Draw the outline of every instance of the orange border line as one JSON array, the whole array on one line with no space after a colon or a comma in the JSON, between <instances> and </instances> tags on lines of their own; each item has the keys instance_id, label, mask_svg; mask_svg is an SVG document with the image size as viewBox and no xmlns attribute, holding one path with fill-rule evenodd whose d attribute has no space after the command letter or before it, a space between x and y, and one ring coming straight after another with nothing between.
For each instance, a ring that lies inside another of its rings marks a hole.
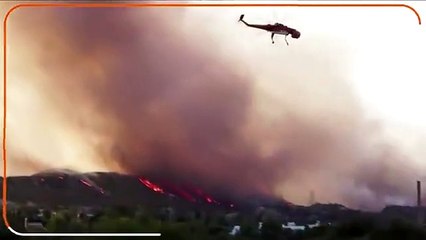
<instances>
[{"instance_id":1,"label":"orange border line","mask_svg":"<svg viewBox=\"0 0 426 240\"><path fill-rule=\"evenodd\" d=\"M3 161L3 187L2 201L3 205L2 210L2 215L4 222L7 227L10 227L7 218L7 191L6 150L6 72L6 48L7 20L13 11L21 7L70 7L74 8L78 7L83 8L118 8L141 7L392 7L407 8L413 12L416 15L419 25L421 25L421 18L419 13L411 6L404 4L298 4L270 3L166 3L160 3L147 2L143 3L36 3L18 4L9 9L4 18L3 27L4 25L3 36L3 71L3 82L4 86L3 91L3 103L4 107L3 114L3 143L2 147L3 151L2 153Z\"/></svg>"}]
</instances>

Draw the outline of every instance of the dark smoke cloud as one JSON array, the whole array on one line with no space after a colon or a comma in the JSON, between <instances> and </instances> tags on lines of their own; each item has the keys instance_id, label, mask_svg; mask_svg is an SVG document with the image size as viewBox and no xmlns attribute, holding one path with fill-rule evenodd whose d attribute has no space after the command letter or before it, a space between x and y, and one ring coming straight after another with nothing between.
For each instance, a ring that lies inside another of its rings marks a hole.
<instances>
[{"instance_id":1,"label":"dark smoke cloud","mask_svg":"<svg viewBox=\"0 0 426 240\"><path fill-rule=\"evenodd\" d=\"M66 36L68 40L61 38L62 43L52 43L46 48L40 61L54 82L48 82L58 88L66 88L70 97L78 97L79 106L90 105L113 123L105 130L114 143L105 152L105 161L118 161L121 167L128 172L160 175L185 181L201 179L211 182L227 180L238 186L243 175L244 183L259 189L256 182L249 179L258 174L268 176L264 169L257 169L256 154L242 138L240 132L245 123L250 105L252 87L248 81L202 50L193 48L188 36L181 36L160 17L148 11L136 22L130 13L133 10L61 10L49 16L55 19L55 28L44 28L39 35ZM85 75L91 69L78 69L81 59L95 59L105 72L101 79L93 79L91 74ZM240 169L240 174L235 174L235 169ZM242 162L247 170L241 169ZM52 41L48 36L45 42ZM41 17L41 12L35 16Z\"/></svg>"},{"instance_id":2,"label":"dark smoke cloud","mask_svg":"<svg viewBox=\"0 0 426 240\"><path fill-rule=\"evenodd\" d=\"M77 9L36 10L24 9L14 13L16 20L14 27L32 26L26 34L33 36L30 44L40 67L49 76L36 81L45 89L43 94L52 98L54 108L63 112L63 120L72 123L83 135L98 134L104 139L96 147L106 165L112 168L117 165L125 172L149 175L178 182L192 182L209 189L223 189L236 194L255 193L281 193L287 198L301 200L305 194L307 200L309 189L316 189L317 198L327 201L342 201L353 206L380 204L385 203L385 197L408 196L415 180L400 173L406 157L384 144L379 128L368 124L349 86L342 84L338 68L330 68L319 58L312 57L312 74L308 79L313 86L327 85L330 92L311 92L304 101L297 91L287 90L285 99L280 99L280 116L269 119L266 115L259 114L255 86L250 76L242 74L223 62L214 51L214 45L197 44L193 37L179 32L179 21L185 13L171 10ZM367 189L368 196L358 194L359 189ZM340 92L341 97L329 97L334 92ZM168 18L173 11L173 24ZM288 88L292 82L288 73Z\"/></svg>"}]
</instances>

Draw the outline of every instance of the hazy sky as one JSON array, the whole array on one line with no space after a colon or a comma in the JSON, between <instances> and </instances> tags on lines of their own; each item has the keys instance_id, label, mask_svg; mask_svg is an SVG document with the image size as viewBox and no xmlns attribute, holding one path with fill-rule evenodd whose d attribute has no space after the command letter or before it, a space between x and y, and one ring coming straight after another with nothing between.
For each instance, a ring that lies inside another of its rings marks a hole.
<instances>
[{"instance_id":1,"label":"hazy sky","mask_svg":"<svg viewBox=\"0 0 426 240\"><path fill-rule=\"evenodd\" d=\"M252 190L278 194L295 203L306 203L313 188L319 201L344 203L356 207L374 207L389 203L413 204L415 200L415 180L426 178L421 172L425 170L426 110L422 105L426 102L425 27L419 25L413 12L405 8L221 8L103 10L22 8L15 11L8 21L8 175L27 174L48 168L64 167L82 171L107 170L168 176L181 181L194 180L207 186L222 187L230 182L244 192ZM289 39L290 46L286 45L282 36L275 36L275 44L271 44L270 33L249 28L236 21L243 12L248 23L267 23L282 22L301 31L301 39ZM425 4L412 4L426 20Z\"/></svg>"}]
</instances>

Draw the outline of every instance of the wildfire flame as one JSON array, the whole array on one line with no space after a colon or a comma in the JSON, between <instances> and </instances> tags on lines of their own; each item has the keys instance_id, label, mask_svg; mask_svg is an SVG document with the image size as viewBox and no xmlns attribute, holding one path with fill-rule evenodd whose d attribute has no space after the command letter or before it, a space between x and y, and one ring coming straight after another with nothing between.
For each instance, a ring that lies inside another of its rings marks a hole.
<instances>
[{"instance_id":1,"label":"wildfire flame","mask_svg":"<svg viewBox=\"0 0 426 240\"><path fill-rule=\"evenodd\" d=\"M163 194L165 193L163 189L159 186L153 183L146 179L139 177L139 181L148 188L155 192L158 192Z\"/></svg>"},{"instance_id":2,"label":"wildfire flame","mask_svg":"<svg viewBox=\"0 0 426 240\"><path fill-rule=\"evenodd\" d=\"M158 185L143 177L138 177L139 182L152 191L164 194L167 193L172 196L177 196L186 200L187 201L194 203L198 202L200 200L206 203L210 204L214 204L221 205L221 202L215 200L212 196L207 194L200 189L196 187L190 186L179 186L166 182L161 182L161 187ZM235 207L232 203L230 207Z\"/></svg>"},{"instance_id":3,"label":"wildfire flame","mask_svg":"<svg viewBox=\"0 0 426 240\"><path fill-rule=\"evenodd\" d=\"M86 181L82 179L80 179L80 182L89 187L92 187L92 185Z\"/></svg>"},{"instance_id":4,"label":"wildfire flame","mask_svg":"<svg viewBox=\"0 0 426 240\"><path fill-rule=\"evenodd\" d=\"M91 184L85 180L84 179L80 179L80 182L85 185L92 188L95 188L99 193L104 194L105 194L104 190L101 188L96 187Z\"/></svg>"},{"instance_id":5,"label":"wildfire flame","mask_svg":"<svg viewBox=\"0 0 426 240\"><path fill-rule=\"evenodd\" d=\"M205 193L200 189L195 189L195 193L199 196L203 198L207 203L211 204L215 203L213 204L220 204L219 202L215 200L212 196L210 196Z\"/></svg>"}]
</instances>

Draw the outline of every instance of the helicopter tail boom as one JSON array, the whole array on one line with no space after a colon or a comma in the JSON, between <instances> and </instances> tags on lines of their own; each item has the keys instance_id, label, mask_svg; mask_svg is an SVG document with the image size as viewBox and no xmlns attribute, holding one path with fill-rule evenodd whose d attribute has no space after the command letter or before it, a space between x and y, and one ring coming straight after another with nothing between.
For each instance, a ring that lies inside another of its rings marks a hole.
<instances>
[{"instance_id":1,"label":"helicopter tail boom","mask_svg":"<svg viewBox=\"0 0 426 240\"><path fill-rule=\"evenodd\" d=\"M243 21L244 15L243 13L240 17L238 22Z\"/></svg>"}]
</instances>

